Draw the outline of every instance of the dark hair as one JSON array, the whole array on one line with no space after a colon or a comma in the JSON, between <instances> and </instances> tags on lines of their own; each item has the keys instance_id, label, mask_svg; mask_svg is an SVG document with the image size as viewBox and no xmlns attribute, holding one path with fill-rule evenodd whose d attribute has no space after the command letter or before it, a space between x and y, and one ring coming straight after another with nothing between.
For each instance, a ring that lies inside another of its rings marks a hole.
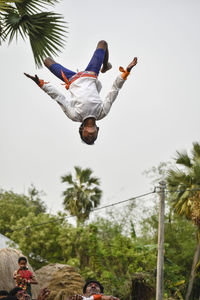
<instances>
[{"instance_id":1,"label":"dark hair","mask_svg":"<svg viewBox=\"0 0 200 300\"><path fill-rule=\"evenodd\" d=\"M86 282L83 288L83 292L85 295L87 287L90 283L94 283L98 284L98 285L100 288L100 292L103 293L104 292L104 288L103 285L99 284L101 283L95 280L90 280Z\"/></svg>"},{"instance_id":2,"label":"dark hair","mask_svg":"<svg viewBox=\"0 0 200 300\"><path fill-rule=\"evenodd\" d=\"M9 296L15 296L19 290L20 291L23 290L23 289L17 286L18 287L16 287L11 290L10 289Z\"/></svg>"},{"instance_id":3,"label":"dark hair","mask_svg":"<svg viewBox=\"0 0 200 300\"><path fill-rule=\"evenodd\" d=\"M84 138L82 134L83 129L85 125L84 126L84 122L80 125L79 129L79 133L82 141L85 143L89 145L94 145L94 143L96 140L98 135L99 127L96 126L97 130L97 136L95 137L91 140L91 136L90 139Z\"/></svg>"},{"instance_id":4,"label":"dark hair","mask_svg":"<svg viewBox=\"0 0 200 300\"><path fill-rule=\"evenodd\" d=\"M16 296L9 296L9 295L3 298L5 300L18 300Z\"/></svg>"},{"instance_id":5,"label":"dark hair","mask_svg":"<svg viewBox=\"0 0 200 300\"><path fill-rule=\"evenodd\" d=\"M0 290L0 296L8 296L8 292L5 290Z\"/></svg>"},{"instance_id":6,"label":"dark hair","mask_svg":"<svg viewBox=\"0 0 200 300\"><path fill-rule=\"evenodd\" d=\"M27 260L26 257L19 257L18 262L19 264L21 261L25 261L27 264Z\"/></svg>"}]
</instances>

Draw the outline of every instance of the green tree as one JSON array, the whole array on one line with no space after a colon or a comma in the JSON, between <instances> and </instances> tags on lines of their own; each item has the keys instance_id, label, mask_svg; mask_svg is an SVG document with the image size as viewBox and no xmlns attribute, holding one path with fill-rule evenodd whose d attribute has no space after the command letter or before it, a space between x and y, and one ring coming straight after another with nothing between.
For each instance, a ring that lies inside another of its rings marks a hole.
<instances>
[{"instance_id":1,"label":"green tree","mask_svg":"<svg viewBox=\"0 0 200 300\"><path fill-rule=\"evenodd\" d=\"M196 244L196 229L192 222L180 216L176 212L167 211L165 217L165 254L164 261L165 265L164 269L165 287L165 293L170 297L174 297L176 293L181 293L183 296L186 292L186 288L191 267L192 263L192 258ZM148 244L153 246L157 244L158 234L157 230L158 228L158 211L156 210L145 219L141 225L141 235L139 239L141 244ZM200 288L199 282L195 285Z\"/></svg>"},{"instance_id":2,"label":"green tree","mask_svg":"<svg viewBox=\"0 0 200 300\"><path fill-rule=\"evenodd\" d=\"M0 37L2 41L8 40L9 44L15 37L17 41L19 34L24 40L27 38L29 39L33 54L36 66L40 67L44 58L48 56L57 55L61 50L64 46L64 40L66 33L66 26L61 15L53 12L47 11L43 11L44 9L46 10L47 5L53 5L59 1L57 0L16 0L10 1L0 0Z\"/></svg>"},{"instance_id":3,"label":"green tree","mask_svg":"<svg viewBox=\"0 0 200 300\"><path fill-rule=\"evenodd\" d=\"M46 206L42 200L41 201L41 196L43 196L46 194L42 191L38 191L34 185L32 183L29 189L28 187L28 197L30 206L31 206L36 209L34 209L34 214L37 215L40 213L42 213L46 212Z\"/></svg>"},{"instance_id":4,"label":"green tree","mask_svg":"<svg viewBox=\"0 0 200 300\"><path fill-rule=\"evenodd\" d=\"M11 230L12 225L15 225L17 221L21 219L22 217L27 216L30 212L34 214L34 215L38 215L39 213L43 213L46 211L46 207L44 203L41 199L40 196L40 192L36 190L35 186L31 186L29 190L28 196L27 196L23 194L18 194L11 191L8 191L0 190L0 233L5 235L6 233L9 237L9 232L10 234Z\"/></svg>"},{"instance_id":5,"label":"green tree","mask_svg":"<svg viewBox=\"0 0 200 300\"><path fill-rule=\"evenodd\" d=\"M11 226L12 233L8 236L18 245L20 249L28 258L33 267L37 269L46 264L59 262L62 263L64 262L63 256L62 249L59 244L59 239L61 231L68 228L67 222L65 220L64 216L59 215L55 216L45 213L41 213L37 215L29 211L29 214L23 217L16 222L16 224Z\"/></svg>"},{"instance_id":6,"label":"green tree","mask_svg":"<svg viewBox=\"0 0 200 300\"><path fill-rule=\"evenodd\" d=\"M70 212L71 216L76 216L77 220L77 225L82 224L89 218L90 212L100 204L100 200L102 195L102 191L99 188L100 183L98 178L91 176L93 171L89 168L83 169L75 165L75 175L74 179L71 173L69 173L61 177L62 182L67 184L69 186L63 193L64 199L63 203L66 210Z\"/></svg>"},{"instance_id":7,"label":"green tree","mask_svg":"<svg viewBox=\"0 0 200 300\"><path fill-rule=\"evenodd\" d=\"M107 293L116 295L121 299L131 299L131 279L134 274L140 272L146 272L151 275L151 279L155 279L153 275L156 262L156 248L147 247L146 245L142 245L137 239L133 239L123 234L124 229L119 222L109 216L110 220L102 218L97 218L97 220L89 224L74 228L69 231L61 231L60 240L63 250L63 255L66 260L68 256L67 264L73 265L78 268L84 279L94 278L98 278L103 284Z\"/></svg>"},{"instance_id":8,"label":"green tree","mask_svg":"<svg viewBox=\"0 0 200 300\"><path fill-rule=\"evenodd\" d=\"M182 295L186 294L186 289L192 263L192 257L194 252L196 241L196 237L198 228L195 228L194 222L191 222L191 218L185 219L176 212L175 207L176 188L174 188L174 193L166 193L165 231L165 292L170 296ZM154 210L143 222L142 227L142 238L150 243L156 243L157 241L158 213L156 204ZM157 185L160 180L164 180L166 181L169 174L169 170L177 170L175 163L171 162L164 163L162 162L156 167L154 167L149 170L145 171L145 175L152 179L153 186ZM199 281L195 279L192 297L196 297L200 288ZM156 199L153 200L157 203Z\"/></svg>"},{"instance_id":9,"label":"green tree","mask_svg":"<svg viewBox=\"0 0 200 300\"><path fill-rule=\"evenodd\" d=\"M200 253L200 144L194 141L193 146L190 157L186 151L180 152L177 151L177 156L175 159L176 164L180 167L171 168L168 173L167 180L169 189L172 196L172 202L174 206L176 212L182 216L184 216L188 219L193 221L193 223L197 226L198 230L197 241L197 245L193 261L192 268L187 291L186 296L186 300L188 300L190 297L195 276L195 268L198 262L199 257Z\"/></svg>"}]
</instances>

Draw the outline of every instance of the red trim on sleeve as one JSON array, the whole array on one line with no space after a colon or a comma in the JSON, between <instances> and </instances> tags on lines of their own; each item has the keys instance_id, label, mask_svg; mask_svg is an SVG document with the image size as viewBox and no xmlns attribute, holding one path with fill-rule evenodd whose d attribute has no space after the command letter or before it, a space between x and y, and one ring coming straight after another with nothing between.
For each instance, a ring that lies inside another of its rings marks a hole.
<instances>
[{"instance_id":1,"label":"red trim on sleeve","mask_svg":"<svg viewBox=\"0 0 200 300\"><path fill-rule=\"evenodd\" d=\"M93 295L93 299L96 300L101 300L101 295L99 294L97 295Z\"/></svg>"},{"instance_id":2,"label":"red trim on sleeve","mask_svg":"<svg viewBox=\"0 0 200 300\"><path fill-rule=\"evenodd\" d=\"M44 84L44 80L40 80L39 87L42 87Z\"/></svg>"},{"instance_id":3,"label":"red trim on sleeve","mask_svg":"<svg viewBox=\"0 0 200 300\"><path fill-rule=\"evenodd\" d=\"M121 73L122 71L122 77L125 81L126 80L128 76L128 75L131 73L126 70L128 69L124 70L124 68L120 66L119 69Z\"/></svg>"},{"instance_id":4,"label":"red trim on sleeve","mask_svg":"<svg viewBox=\"0 0 200 300\"><path fill-rule=\"evenodd\" d=\"M48 84L50 82L44 82L44 80L40 79L39 82L40 80L39 87L43 87L44 84Z\"/></svg>"}]
</instances>

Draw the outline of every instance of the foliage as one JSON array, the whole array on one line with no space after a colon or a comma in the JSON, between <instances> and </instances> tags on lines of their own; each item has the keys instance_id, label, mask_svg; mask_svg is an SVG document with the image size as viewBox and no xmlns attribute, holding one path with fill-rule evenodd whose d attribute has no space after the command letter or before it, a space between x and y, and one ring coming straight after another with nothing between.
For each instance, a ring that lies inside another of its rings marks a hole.
<instances>
[{"instance_id":1,"label":"foliage","mask_svg":"<svg viewBox=\"0 0 200 300\"><path fill-rule=\"evenodd\" d=\"M137 272L146 271L153 275L156 262L156 248L151 249L140 244L135 240L122 234L123 228L112 220L110 220L99 218L98 220L87 225L82 226L63 231L60 237L60 245L63 249L63 256L65 259L67 264L74 265L81 273L85 279L96 278L103 283L107 294L113 294L120 297L120 299L130 299L131 281L131 276ZM150 284L154 283L151 280Z\"/></svg>"},{"instance_id":2,"label":"foliage","mask_svg":"<svg viewBox=\"0 0 200 300\"><path fill-rule=\"evenodd\" d=\"M63 202L65 210L69 211L72 216L76 216L78 226L80 223L82 224L88 219L91 211L99 205L102 193L98 186L100 185L98 177L92 177L92 170L89 168L83 169L77 166L75 168L75 177L74 179L71 173L69 173L61 177L62 182L67 184L69 187L63 192L64 200Z\"/></svg>"},{"instance_id":3,"label":"foliage","mask_svg":"<svg viewBox=\"0 0 200 300\"><path fill-rule=\"evenodd\" d=\"M54 216L45 213L41 213L36 216L32 213L23 217L12 227L13 233L9 234L10 238L16 242L24 253L28 256L34 268L38 268L47 263L56 262L69 264L75 267L82 275L85 279L92 278L96 278L104 284L106 293L118 296L122 299L130 300L132 280L138 274L144 274L145 285L151 289L155 289L157 245L157 212L151 216L149 215L141 229L141 233L140 237L135 237L127 236L121 223L114 219L109 214L109 219L103 218L97 218L97 220L79 227L75 227L65 221L65 215L61 214ZM173 213L170 218L166 218L165 223L165 294L172 297L176 295L184 295L195 246L195 228L193 224ZM197 290L198 283L194 286ZM16 229L21 227L21 231Z\"/></svg>"},{"instance_id":4,"label":"foliage","mask_svg":"<svg viewBox=\"0 0 200 300\"><path fill-rule=\"evenodd\" d=\"M53 262L64 263L74 266L82 275L84 279L95 278L102 282L105 288L105 293L117 296L122 300L132 299L139 292L138 300L148 296L154 297L156 276L157 248L158 220L157 195L154 200L155 204L154 209L148 211L140 224L140 234L136 236L135 227L135 212L138 205L137 201L126 207L120 208L120 212L114 211L103 218L98 217L89 223L83 222L87 219L81 218L77 228L66 221L66 216L60 213L56 216L49 215L44 211L33 210L31 202L36 199L40 202L40 195L33 187L27 198L30 206L29 212L17 217L15 222L11 221L11 231L7 235L16 243L29 258L34 268L38 268L45 264ZM184 299L196 244L196 234L198 230L196 223L184 218L175 211L175 191L180 186L172 187L172 193L166 193L165 234L165 255L164 259L165 265L164 273L165 285L165 299ZM75 167L76 175L74 179L71 173L63 176L62 180L71 186L63 193L67 204L72 200L71 206L66 207L72 215L79 217L79 212L83 213L85 208L81 205L89 198L90 192L94 187L94 182L99 184L99 179L92 179L90 168L86 173L81 168ZM172 165L162 164L157 172L156 167L151 174L156 182L167 177L169 169L173 169ZM194 160L190 158L185 160L187 165L186 169L189 175L195 174ZM191 298L192 300L196 299L200 289L199 278L196 277ZM195 184L195 189L198 185L198 181L193 175L192 179ZM87 213L89 215L95 204L93 203ZM196 194L189 194L191 202ZM16 204L20 196L13 193L16 198ZM198 273L200 268L198 263L196 270ZM194 209L189 215L192 219ZM79 194L82 202L77 201ZM0 224L6 225L6 219ZM86 196L81 193L87 191ZM139 281L135 280L140 275ZM195 159L195 165L199 162ZM89 182L93 184L88 186Z\"/></svg>"},{"instance_id":5,"label":"foliage","mask_svg":"<svg viewBox=\"0 0 200 300\"><path fill-rule=\"evenodd\" d=\"M199 208L200 204L200 144L196 142L193 143L193 148L191 152L191 158L186 151L182 152L177 152L177 156L175 160L176 164L180 166L180 168L173 168L169 169L167 179L168 185L172 198L172 202L177 213L184 216L189 219L193 221L195 225L200 228L200 212Z\"/></svg>"},{"instance_id":6,"label":"foliage","mask_svg":"<svg viewBox=\"0 0 200 300\"><path fill-rule=\"evenodd\" d=\"M35 187L31 186L29 190L29 192L28 196L21 194L17 194L11 191L6 191L0 190L0 232L1 234L5 234L11 232L11 227L16 224L17 221L26 216L30 213L34 213L32 214L37 215L40 213L44 213L46 210L44 203L40 198L41 192L37 191Z\"/></svg>"},{"instance_id":7,"label":"foliage","mask_svg":"<svg viewBox=\"0 0 200 300\"><path fill-rule=\"evenodd\" d=\"M193 254L195 250L196 246L196 229L194 225L190 222L174 213L170 212L165 218L165 255L164 259L165 267L164 271L165 287L165 291L166 295L173 297L177 293L185 294L188 280L190 273L193 258ZM144 220L142 225L140 241L142 243L148 243L152 245L157 243L158 231L157 233L158 223L158 215L156 209L154 214ZM182 283L179 286L178 283Z\"/></svg>"},{"instance_id":8,"label":"foliage","mask_svg":"<svg viewBox=\"0 0 200 300\"><path fill-rule=\"evenodd\" d=\"M194 279L196 275L195 271L195 267L198 263L200 248L200 184L200 144L194 141L190 157L186 151L181 152L177 151L177 155L175 160L178 167L170 169L168 175L167 179L168 185L172 198L172 202L176 212L180 215L185 217L193 222L196 226L198 230L197 239L197 246L194 257L190 277L186 294L186 300L190 299L191 294L193 285Z\"/></svg>"},{"instance_id":9,"label":"foliage","mask_svg":"<svg viewBox=\"0 0 200 300\"><path fill-rule=\"evenodd\" d=\"M30 42L36 65L36 66L40 67L44 58L48 56L55 55L64 47L64 40L66 32L66 25L61 15L56 13L47 11L43 11L47 5L53 5L59 1L55 0L23 0L9 1L1 0L0 5L0 15L1 19L0 28L0 38L4 41L8 40L9 44L15 37L17 41L19 35L24 39L28 38Z\"/></svg>"},{"instance_id":10,"label":"foliage","mask_svg":"<svg viewBox=\"0 0 200 300\"><path fill-rule=\"evenodd\" d=\"M18 244L23 253L27 256L30 262L35 268L39 268L46 264L50 262L54 263L58 261L62 261L62 249L58 245L58 241L60 233L62 229L61 223L66 227L63 216L54 216L47 214L41 213L37 215L29 211L29 215L23 217L16 222L17 223L10 228L14 231L8 235L14 242Z\"/></svg>"},{"instance_id":11,"label":"foliage","mask_svg":"<svg viewBox=\"0 0 200 300\"><path fill-rule=\"evenodd\" d=\"M167 282L165 288L168 295L172 295L181 298L181 295L185 295L192 264L192 260L196 247L196 237L197 231L195 227L184 218L178 216L177 213L186 217L196 225L198 224L199 212L199 205L198 194L196 190L194 192L190 189L198 189L199 175L199 162L200 147L198 143L193 143L192 156L191 158L186 152L178 152L175 161L180 167L179 169L171 163L161 163L156 169L155 167L145 173L152 176L153 180L153 183L157 182L157 179L167 180L170 193L166 193L166 208L165 231L165 282ZM143 229L143 237L147 236L148 230L155 241L157 240L158 212L156 211L144 224ZM199 284L196 280L193 290L193 296L198 286L200 288ZM182 285L177 285L177 282L182 282ZM183 206L179 205L182 201ZM182 196L183 197L179 203L179 201ZM189 239L191 243L187 243Z\"/></svg>"},{"instance_id":12,"label":"foliage","mask_svg":"<svg viewBox=\"0 0 200 300\"><path fill-rule=\"evenodd\" d=\"M85 279L92 278L96 278L104 284L106 293L118 295L122 299L130 299L131 289L131 277L138 272L147 272L151 279L147 284L154 285L154 272L156 261L156 247L148 247L142 244L135 238L129 237L123 234L124 230L122 225L117 223L110 216L110 220L101 218L87 225L75 227L65 221L65 215L60 214L56 217L45 213L41 213L36 216L32 212L27 215L21 218L10 228L14 231L8 235L14 242L18 244L23 253L28 256L31 263L34 268L38 268L45 264L56 262L69 264L74 266L82 275Z\"/></svg>"},{"instance_id":13,"label":"foliage","mask_svg":"<svg viewBox=\"0 0 200 300\"><path fill-rule=\"evenodd\" d=\"M22 2L24 0L8 0L10 1L6 0L0 0L0 11L6 11L10 6L10 4L13 4L18 2Z\"/></svg>"}]
</instances>

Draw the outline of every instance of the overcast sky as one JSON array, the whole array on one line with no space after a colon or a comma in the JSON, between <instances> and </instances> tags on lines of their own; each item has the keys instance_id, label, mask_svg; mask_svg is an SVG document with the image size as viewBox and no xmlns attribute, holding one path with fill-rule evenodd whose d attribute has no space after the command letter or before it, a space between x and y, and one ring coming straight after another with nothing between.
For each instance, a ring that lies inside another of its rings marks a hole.
<instances>
[{"instance_id":1,"label":"overcast sky","mask_svg":"<svg viewBox=\"0 0 200 300\"><path fill-rule=\"evenodd\" d=\"M100 178L103 192L102 205L126 199L152 190L150 183L141 172L157 165L162 161L170 161L174 156L176 150L190 150L194 141L199 141L200 125L200 87L199 83L200 75L200 0L114 0L95 1L91 0L63 0L53 10L63 14L68 24L68 35L65 49L55 60L73 70L83 70L87 65L99 40L104 39L109 43L110 59L113 66L112 70L99 76L103 86L101 93L102 99L106 96L116 76L120 65L126 67L134 56L138 56L138 64L128 79L106 118L98 122L100 129L98 139L93 147L82 143L78 133L79 124L68 119L59 106L31 81L26 78L23 73L37 74L54 85L63 93L68 93L58 79L45 68L36 69L28 40L24 43L20 39L16 45L15 41L9 46L3 43L0 49L1 90L0 105L0 184L1 188L19 193L26 193L31 183L46 193L44 200L52 213L62 208L62 192L65 188L59 177L72 171L76 165L84 168L89 167L94 171L94 175Z\"/></svg>"}]
</instances>

